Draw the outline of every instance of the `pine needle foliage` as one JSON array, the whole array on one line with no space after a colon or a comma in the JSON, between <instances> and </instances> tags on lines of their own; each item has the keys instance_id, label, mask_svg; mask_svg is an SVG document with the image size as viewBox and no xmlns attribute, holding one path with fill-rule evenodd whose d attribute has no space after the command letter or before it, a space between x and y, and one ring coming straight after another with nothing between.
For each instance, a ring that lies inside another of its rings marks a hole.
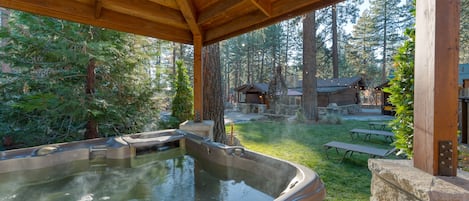
<instances>
[{"instance_id":1,"label":"pine needle foliage","mask_svg":"<svg viewBox=\"0 0 469 201\"><path fill-rule=\"evenodd\" d=\"M187 70L182 61L177 61L177 74L175 83L172 85L176 87L176 93L173 99L171 108L172 112L172 116L176 117L181 123L187 120L191 120L193 117L193 92Z\"/></svg>"},{"instance_id":2,"label":"pine needle foliage","mask_svg":"<svg viewBox=\"0 0 469 201\"><path fill-rule=\"evenodd\" d=\"M97 27L79 24L47 17L38 16L18 11L12 11L10 16L8 29L0 29L0 40L5 41L5 45L0 47L0 61L8 64L12 68L11 72L0 73L0 138L6 135L12 136L19 146L33 146L42 144L63 142L83 139L86 123L90 117L96 119L99 129L99 134L103 137L144 131L145 127L150 124L157 114L151 99L154 95L154 90L149 76L145 68L148 61L135 35L127 34ZM95 88L91 98L87 98L85 91L87 69L90 59L96 59L95 73L96 77Z\"/></svg>"}]
</instances>

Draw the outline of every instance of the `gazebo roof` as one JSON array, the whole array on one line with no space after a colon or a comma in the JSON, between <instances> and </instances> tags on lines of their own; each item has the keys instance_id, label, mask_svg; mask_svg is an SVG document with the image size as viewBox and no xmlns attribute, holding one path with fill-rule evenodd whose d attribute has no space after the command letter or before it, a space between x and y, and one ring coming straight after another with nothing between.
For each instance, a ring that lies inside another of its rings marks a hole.
<instances>
[{"instance_id":1,"label":"gazebo roof","mask_svg":"<svg viewBox=\"0 0 469 201\"><path fill-rule=\"evenodd\" d=\"M138 34L181 43L194 44L194 36L201 37L203 45L210 44L297 16L341 1L341 0L222 0L39 0L1 0L0 7L10 8L38 14L116 30Z\"/></svg>"}]
</instances>

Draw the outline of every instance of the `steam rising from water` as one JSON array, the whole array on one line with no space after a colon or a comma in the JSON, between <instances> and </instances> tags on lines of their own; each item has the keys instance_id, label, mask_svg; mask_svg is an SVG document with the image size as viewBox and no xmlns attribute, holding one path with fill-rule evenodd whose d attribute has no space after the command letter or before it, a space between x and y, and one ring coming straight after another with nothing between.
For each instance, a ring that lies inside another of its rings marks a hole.
<instances>
[{"instance_id":1,"label":"steam rising from water","mask_svg":"<svg viewBox=\"0 0 469 201\"><path fill-rule=\"evenodd\" d=\"M123 167L92 167L87 171L62 176L52 180L48 179L36 183L12 182L7 185L0 180L0 201L81 201L110 200L114 201L143 200L205 200L272 200L273 198L245 184L245 182L240 180L220 179L197 167L196 162L191 156L179 156L166 160L156 160L150 157L143 159L151 161L137 162L138 166L133 168ZM67 169L62 167L61 172Z\"/></svg>"}]
</instances>

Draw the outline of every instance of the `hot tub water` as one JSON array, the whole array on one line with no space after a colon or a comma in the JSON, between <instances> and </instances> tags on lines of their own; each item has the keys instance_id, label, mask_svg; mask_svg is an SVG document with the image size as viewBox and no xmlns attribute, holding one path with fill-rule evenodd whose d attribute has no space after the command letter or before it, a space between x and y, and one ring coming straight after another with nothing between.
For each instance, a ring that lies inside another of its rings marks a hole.
<instances>
[{"instance_id":1,"label":"hot tub water","mask_svg":"<svg viewBox=\"0 0 469 201\"><path fill-rule=\"evenodd\" d=\"M65 175L56 175L52 178L39 181L21 182L22 179L6 181L0 179L0 201L79 201L108 200L112 201L143 200L161 201L166 200L202 200L273 200L274 198L248 185L242 180L238 181L231 179L217 178L218 173L211 173L204 169L198 160L189 155L183 155L177 148L164 152L159 152L136 156L131 162L136 167L126 167L126 161L113 161L111 165L89 165L88 170ZM41 175L48 171L61 171L54 168L44 168L35 173ZM235 172L239 174L240 170L221 167L218 171ZM245 175L250 178L257 175ZM265 180L267 178L257 178ZM250 174L245 172L241 173Z\"/></svg>"}]
</instances>

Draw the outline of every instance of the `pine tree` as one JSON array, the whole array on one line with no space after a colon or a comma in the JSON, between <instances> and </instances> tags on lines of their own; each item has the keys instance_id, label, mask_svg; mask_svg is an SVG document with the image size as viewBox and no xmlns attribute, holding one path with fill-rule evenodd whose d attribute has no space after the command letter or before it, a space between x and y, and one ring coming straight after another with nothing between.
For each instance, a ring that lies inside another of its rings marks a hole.
<instances>
[{"instance_id":1,"label":"pine tree","mask_svg":"<svg viewBox=\"0 0 469 201\"><path fill-rule=\"evenodd\" d=\"M205 106L203 113L203 117L206 119L213 120L214 122L213 135L214 133L214 141L225 144L228 143L225 129L224 118L224 106L223 97L219 95L222 94L221 81L220 55L219 50L219 44L215 43L208 46L204 47L203 52L203 56L204 70L203 74L204 79L203 102Z\"/></svg>"},{"instance_id":2,"label":"pine tree","mask_svg":"<svg viewBox=\"0 0 469 201\"><path fill-rule=\"evenodd\" d=\"M332 52L333 78L338 78L339 76L339 33L342 33L342 36L345 35L343 28L349 23L355 22L357 18L359 13L358 5L363 3L363 0L355 0L353 1L348 1L342 2L336 5L333 5L331 9L332 27L332 48L331 46Z\"/></svg>"},{"instance_id":3,"label":"pine tree","mask_svg":"<svg viewBox=\"0 0 469 201\"><path fill-rule=\"evenodd\" d=\"M0 91L2 99L0 117L1 121L8 125L7 130L1 134L12 135L18 141L27 146L68 141L82 139L85 131L85 124L91 118L95 120L99 129L100 136L109 136L124 133L131 133L141 131L157 116L157 112L152 103L153 90L151 86L151 81L145 69L143 51L138 48L136 36L109 30L15 11L11 15L9 30L2 29L0 35L4 39L8 41L0 50L0 60L7 62L13 69L12 73L1 74L6 81L0 85ZM90 59L96 60L95 67L96 81L88 99L85 95L85 88L87 69Z\"/></svg>"},{"instance_id":4,"label":"pine tree","mask_svg":"<svg viewBox=\"0 0 469 201\"><path fill-rule=\"evenodd\" d=\"M408 12L411 4L408 1L401 5L401 0L370 0L370 9L371 11L370 16L373 22L373 31L375 34L373 39L379 43L378 49L381 53L381 81L384 82L387 80L387 69L392 60L390 56L395 54L398 47L403 43L404 39L403 33L406 27L414 23L410 20L413 19Z\"/></svg>"},{"instance_id":5,"label":"pine tree","mask_svg":"<svg viewBox=\"0 0 469 201\"><path fill-rule=\"evenodd\" d=\"M395 132L396 141L392 144L400 150L398 154L404 153L408 158L412 158L413 154L414 115L414 71L415 49L415 27L406 29L405 34L408 38L398 50L398 52L394 57L394 77L389 82L389 87L383 90L391 94L388 100L396 107L396 118L390 123L394 134ZM412 13L415 15L414 9L410 9L407 13Z\"/></svg>"},{"instance_id":6,"label":"pine tree","mask_svg":"<svg viewBox=\"0 0 469 201\"><path fill-rule=\"evenodd\" d=\"M193 119L193 92L187 71L187 70L181 61L177 61L177 74L176 79L174 85L176 89L176 93L172 101L172 106L171 110L172 112L172 116L176 117L180 122L184 122L184 121Z\"/></svg>"},{"instance_id":7,"label":"pine tree","mask_svg":"<svg viewBox=\"0 0 469 201\"><path fill-rule=\"evenodd\" d=\"M317 121L319 120L319 116L317 108L317 84L316 71L317 67L316 58L316 31L317 29L315 21L315 16L316 10L311 13L306 15L303 21L303 81L302 85L303 89L303 109L304 115L307 119Z\"/></svg>"},{"instance_id":8,"label":"pine tree","mask_svg":"<svg viewBox=\"0 0 469 201\"><path fill-rule=\"evenodd\" d=\"M378 45L378 43L374 40L375 34L373 31L373 23L370 12L369 10L365 10L362 14L357 23L353 28L352 35L346 48L347 50L346 55L347 61L350 67L346 69L349 75L363 75L371 79L366 81L368 84L381 83L381 80L377 81L373 81L373 79L378 77L377 63L375 57L375 51Z\"/></svg>"}]
</instances>

